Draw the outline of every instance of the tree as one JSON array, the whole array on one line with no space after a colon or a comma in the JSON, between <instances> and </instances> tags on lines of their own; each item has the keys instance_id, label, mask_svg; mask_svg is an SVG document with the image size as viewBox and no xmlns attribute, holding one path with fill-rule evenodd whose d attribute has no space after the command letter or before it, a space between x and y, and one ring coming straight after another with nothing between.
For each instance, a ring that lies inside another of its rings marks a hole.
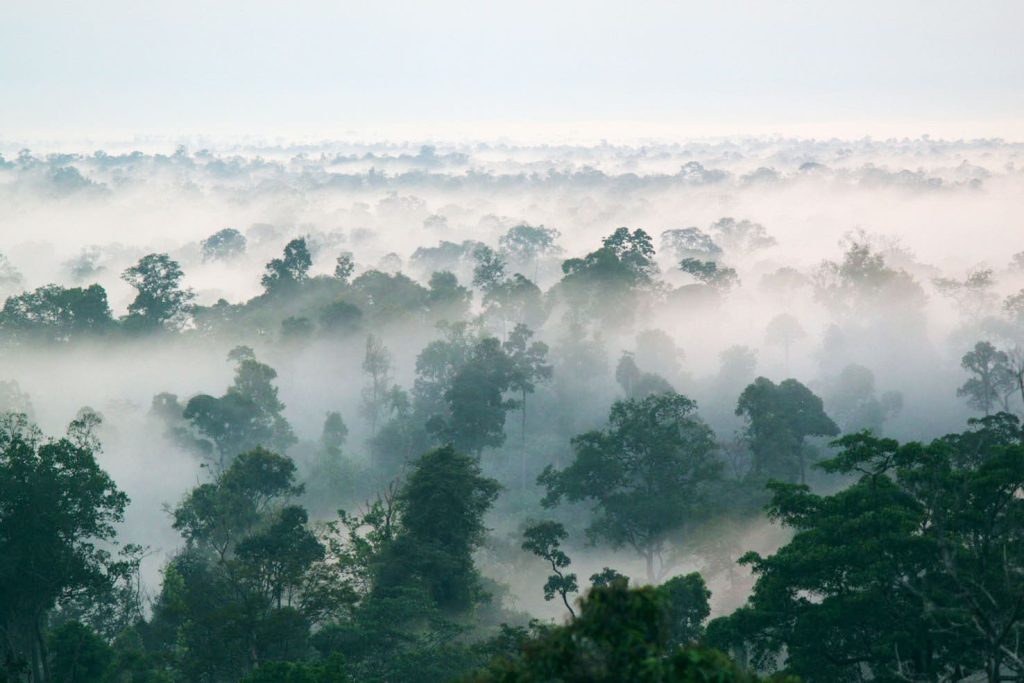
<instances>
[{"instance_id":1,"label":"tree","mask_svg":"<svg viewBox=\"0 0 1024 683\"><path fill-rule=\"evenodd\" d=\"M908 272L888 267L883 255L873 250L865 235L859 234L847 239L847 246L841 261L824 261L812 278L816 296L822 303L836 312L863 316L880 310L893 310L905 317L912 312L918 317L925 297L922 289Z\"/></svg>"},{"instance_id":2,"label":"tree","mask_svg":"<svg viewBox=\"0 0 1024 683\"><path fill-rule=\"evenodd\" d=\"M475 346L479 339L478 329L465 322L454 323L442 322L437 326L445 338L432 341L423 348L416 358L416 377L414 381L413 391L415 411L425 419L444 412L445 394L450 388L455 375L469 359Z\"/></svg>"},{"instance_id":3,"label":"tree","mask_svg":"<svg viewBox=\"0 0 1024 683\"><path fill-rule=\"evenodd\" d=\"M244 236L237 230L233 228L224 228L205 239L200 243L204 261L227 261L240 257L245 253L247 242Z\"/></svg>"},{"instance_id":4,"label":"tree","mask_svg":"<svg viewBox=\"0 0 1024 683\"><path fill-rule=\"evenodd\" d=\"M351 333L359 329L362 321L362 312L359 307L344 300L337 300L321 308L319 314L319 322L322 329L333 332Z\"/></svg>"},{"instance_id":5,"label":"tree","mask_svg":"<svg viewBox=\"0 0 1024 683\"><path fill-rule=\"evenodd\" d=\"M539 265L538 263L541 258L558 256L563 250L556 243L561 234L557 229L522 224L510 228L498 241L501 253L509 262L524 267L533 266L533 275L536 280Z\"/></svg>"},{"instance_id":6,"label":"tree","mask_svg":"<svg viewBox=\"0 0 1024 683\"><path fill-rule=\"evenodd\" d=\"M795 317L785 312L774 317L768 324L765 331L765 341L769 344L781 346L783 350L785 365L788 371L790 359L790 350L793 343L807 336L806 332Z\"/></svg>"},{"instance_id":7,"label":"tree","mask_svg":"<svg viewBox=\"0 0 1024 683\"><path fill-rule=\"evenodd\" d=\"M375 270L362 272L352 283L353 301L373 320L383 322L403 318L411 314L416 315L422 314L429 298L429 291L402 273L391 274Z\"/></svg>"},{"instance_id":8,"label":"tree","mask_svg":"<svg viewBox=\"0 0 1024 683\"><path fill-rule=\"evenodd\" d=\"M122 522L128 499L96 462L95 453L98 446L90 426L96 422L91 417L70 423L67 437L46 439L23 415L7 414L0 418L0 613L4 655L2 672L12 674L23 670L31 683L47 683L54 679L43 631L49 612L61 602L98 596L110 588L124 567L97 545L115 540L115 524Z\"/></svg>"},{"instance_id":9,"label":"tree","mask_svg":"<svg viewBox=\"0 0 1024 683\"><path fill-rule=\"evenodd\" d=\"M475 458L460 453L450 445L427 452L419 459L397 498L397 508L401 518L401 529L381 559L374 589L378 596L392 595L404 586L419 585L425 589L433 604L444 612L463 612L484 599L478 572L473 561L473 553L483 542L486 529L483 519L497 497L500 487L497 481L482 476Z\"/></svg>"},{"instance_id":10,"label":"tree","mask_svg":"<svg viewBox=\"0 0 1024 683\"><path fill-rule=\"evenodd\" d=\"M392 356L380 338L370 333L367 337L362 369L368 379L368 383L362 391L362 402L361 407L364 416L370 420L371 432L371 438L375 437L377 433L378 422L386 409L386 398L392 384Z\"/></svg>"},{"instance_id":11,"label":"tree","mask_svg":"<svg viewBox=\"0 0 1024 683\"><path fill-rule=\"evenodd\" d=\"M0 314L0 330L11 340L23 343L39 342L68 343L78 339L105 334L114 328L115 322L112 317L105 289L96 283L87 287L66 288L52 284L7 299Z\"/></svg>"},{"instance_id":12,"label":"tree","mask_svg":"<svg viewBox=\"0 0 1024 683\"><path fill-rule=\"evenodd\" d=\"M337 257L333 276L345 284L349 284L351 277L355 270L355 263L353 255L349 252L344 252Z\"/></svg>"},{"instance_id":13,"label":"tree","mask_svg":"<svg viewBox=\"0 0 1024 683\"><path fill-rule=\"evenodd\" d=\"M427 304L433 319L438 321L443 320L458 321L466 318L472 299L472 292L467 288L459 284L458 280L454 274L448 271L436 271L430 276Z\"/></svg>"},{"instance_id":14,"label":"tree","mask_svg":"<svg viewBox=\"0 0 1024 683\"><path fill-rule=\"evenodd\" d=\"M571 564L571 560L559 547L568 535L561 523L549 521L532 524L524 532L523 550L533 553L550 564L553 573L548 579L543 589L545 600L550 601L557 592L570 615L575 620L576 614L568 599L569 594L579 592L575 574L562 571Z\"/></svg>"},{"instance_id":15,"label":"tree","mask_svg":"<svg viewBox=\"0 0 1024 683\"><path fill-rule=\"evenodd\" d=\"M534 325L542 323L546 315L542 293L538 286L518 272L511 277L492 283L484 293L483 301L487 314L496 316L501 320L503 332L508 321L518 324L528 323Z\"/></svg>"},{"instance_id":16,"label":"tree","mask_svg":"<svg viewBox=\"0 0 1024 683\"><path fill-rule=\"evenodd\" d=\"M473 285L478 287L486 293L501 283L505 277L506 264L502 256L488 246L482 245L473 252L473 256L476 263L473 270Z\"/></svg>"},{"instance_id":17,"label":"tree","mask_svg":"<svg viewBox=\"0 0 1024 683\"><path fill-rule=\"evenodd\" d=\"M285 450L298 441L282 412L285 406L279 399L277 387L272 384L277 375L273 368L258 361L249 347L237 347L229 353L229 359L236 362L235 381L220 398L204 394L195 396L186 403L182 416L198 434L205 454L214 456L219 469L223 469L231 458L241 452L262 446Z\"/></svg>"},{"instance_id":18,"label":"tree","mask_svg":"<svg viewBox=\"0 0 1024 683\"><path fill-rule=\"evenodd\" d=\"M1024 326L1024 288L1016 293L1009 295L1005 298L1002 304L1002 308L1014 324L1020 326Z\"/></svg>"},{"instance_id":19,"label":"tree","mask_svg":"<svg viewBox=\"0 0 1024 683\"><path fill-rule=\"evenodd\" d=\"M692 276L703 284L721 292L726 292L739 284L739 279L735 270L713 261L704 261L693 258L686 258L679 262L679 269Z\"/></svg>"},{"instance_id":20,"label":"tree","mask_svg":"<svg viewBox=\"0 0 1024 683\"><path fill-rule=\"evenodd\" d=\"M621 227L604 239L601 248L581 258L568 259L562 263L563 278L554 291L569 306L592 318L597 318L607 325L621 325L632 321L639 295L655 288L658 269L654 259L655 251L650 237L644 230Z\"/></svg>"},{"instance_id":21,"label":"tree","mask_svg":"<svg viewBox=\"0 0 1024 683\"><path fill-rule=\"evenodd\" d=\"M742 252L758 250L777 245L777 240L769 235L763 225L746 220L737 221L730 217L725 217L712 224L710 231L716 240L720 244L728 251L736 250Z\"/></svg>"},{"instance_id":22,"label":"tree","mask_svg":"<svg viewBox=\"0 0 1024 683\"><path fill-rule=\"evenodd\" d=\"M525 446L527 415L527 395L535 391L537 383L549 381L553 375L553 366L547 363L548 345L540 341L531 342L534 332L523 323L516 325L509 337L502 345L503 350L511 360L514 367L514 374L509 388L519 393L521 397L519 407L522 414L521 431L522 442Z\"/></svg>"},{"instance_id":23,"label":"tree","mask_svg":"<svg viewBox=\"0 0 1024 683\"><path fill-rule=\"evenodd\" d=\"M633 398L635 395L634 390L639 381L641 376L641 372L635 361L634 354L627 351L622 354L616 366L615 377L617 383L619 384L627 398Z\"/></svg>"},{"instance_id":24,"label":"tree","mask_svg":"<svg viewBox=\"0 0 1024 683\"><path fill-rule=\"evenodd\" d=\"M181 289L180 284L184 275L178 263L165 254L154 253L145 256L135 265L124 271L121 278L138 291L137 297L129 305L125 324L131 329L142 332L149 332L165 328L175 329L183 325L190 313L195 294L191 289Z\"/></svg>"},{"instance_id":25,"label":"tree","mask_svg":"<svg viewBox=\"0 0 1024 683\"><path fill-rule=\"evenodd\" d=\"M852 486L830 495L813 494L805 485L774 483L769 515L794 531L793 539L768 558L750 552L740 561L751 566L758 578L748 604L732 615L708 625L709 642L749 653L755 666L770 667L784 659L785 669L810 681L897 680L971 680L976 673L991 683L1019 678L1024 672L1020 641L1024 627L1024 553L1021 541L1024 501L1018 494L1024 481L1024 447L1019 420L1005 413L971 422L969 431L944 437L927 444L898 442L864 433L848 435L839 440L840 454L820 464L827 470L858 477Z\"/></svg>"},{"instance_id":26,"label":"tree","mask_svg":"<svg viewBox=\"0 0 1024 683\"><path fill-rule=\"evenodd\" d=\"M961 314L975 317L979 317L994 306L998 298L991 290L995 284L994 273L991 269L978 269L970 272L965 280L961 281L951 278L935 278L933 283L940 294L952 300Z\"/></svg>"},{"instance_id":27,"label":"tree","mask_svg":"<svg viewBox=\"0 0 1024 683\"><path fill-rule=\"evenodd\" d=\"M271 294L288 291L308 278L308 272L312 264L312 258L306 242L305 238L296 238L286 244L282 258L273 259L267 263L261 283L267 293Z\"/></svg>"},{"instance_id":28,"label":"tree","mask_svg":"<svg viewBox=\"0 0 1024 683\"><path fill-rule=\"evenodd\" d=\"M676 260L681 260L691 258L712 261L716 260L722 253L722 249L713 241L711 237L696 227L667 230L661 233L661 250L671 252Z\"/></svg>"},{"instance_id":29,"label":"tree","mask_svg":"<svg viewBox=\"0 0 1024 683\"><path fill-rule=\"evenodd\" d=\"M672 336L660 329L648 329L640 332L636 337L636 356L645 367L652 368L663 375L671 382L679 381L685 378L681 362L685 357L684 351L677 346Z\"/></svg>"},{"instance_id":30,"label":"tree","mask_svg":"<svg viewBox=\"0 0 1024 683\"><path fill-rule=\"evenodd\" d=\"M756 683L760 679L744 671L720 652L701 646L677 647L670 639L670 626L663 593L652 587L628 588L625 581L615 581L607 585L593 588L581 602L579 617L565 625L540 629L514 653L494 660L490 665L464 680L476 683L513 683L531 681L564 681L568 683L617 683L621 681L634 681L638 683ZM777 678L778 683L795 683L794 679Z\"/></svg>"},{"instance_id":31,"label":"tree","mask_svg":"<svg viewBox=\"0 0 1024 683\"><path fill-rule=\"evenodd\" d=\"M659 375L652 373L642 372L635 361L635 354L626 350L620 358L616 368L615 376L616 380L622 388L626 398L642 398L654 394L675 392L673 388L669 382Z\"/></svg>"},{"instance_id":32,"label":"tree","mask_svg":"<svg viewBox=\"0 0 1024 683\"><path fill-rule=\"evenodd\" d=\"M663 557L669 535L687 524L695 523L705 513L709 489L719 476L720 466L714 456L716 447L713 433L697 415L695 402L679 394L669 393L616 402L612 407L607 429L583 433L572 440L576 459L560 472L549 465L537 480L548 489L543 504L549 508L564 498L571 502L592 501L594 518L586 530L591 542L606 541L613 547L629 546L646 560L647 580L652 583L667 573L670 567Z\"/></svg>"},{"instance_id":33,"label":"tree","mask_svg":"<svg viewBox=\"0 0 1024 683\"><path fill-rule=\"evenodd\" d=\"M822 400L796 379L787 379L777 385L767 378L759 377L743 391L739 398L735 413L747 419L745 437L753 453L753 476L760 478L778 478L787 481L805 481L807 454L805 440L807 436L836 436L839 432L838 427L824 411Z\"/></svg>"},{"instance_id":34,"label":"tree","mask_svg":"<svg viewBox=\"0 0 1024 683\"><path fill-rule=\"evenodd\" d=\"M884 392L880 397L876 396L874 375L868 368L855 364L847 366L841 371L828 395L826 402L829 414L834 416L841 430L846 433L869 430L876 434L880 434L886 420L900 411L902 407L902 395L898 392Z\"/></svg>"},{"instance_id":35,"label":"tree","mask_svg":"<svg viewBox=\"0 0 1024 683\"><path fill-rule=\"evenodd\" d=\"M485 447L500 447L505 441L504 425L507 413L519 406L515 400L503 398L518 379L517 367L496 338L486 337L477 342L468 359L453 375L450 387L444 392L445 414L435 416L426 426L443 440L452 443L459 450L478 456Z\"/></svg>"},{"instance_id":36,"label":"tree","mask_svg":"<svg viewBox=\"0 0 1024 683\"><path fill-rule=\"evenodd\" d=\"M107 675L114 659L114 651L106 642L88 627L80 623L72 621L62 625L50 633L48 644L50 654L52 658L51 671L54 680L64 683L104 683L108 680Z\"/></svg>"},{"instance_id":37,"label":"tree","mask_svg":"<svg viewBox=\"0 0 1024 683\"><path fill-rule=\"evenodd\" d=\"M351 679L347 672L347 667L344 657L335 653L324 662L271 662L249 673L246 677L242 679L241 683L350 683Z\"/></svg>"},{"instance_id":38,"label":"tree","mask_svg":"<svg viewBox=\"0 0 1024 683\"><path fill-rule=\"evenodd\" d=\"M997 404L1005 401L1005 397L1016 388L1012 374L1008 366L1009 359L1006 353L997 349L988 341L982 341L975 344L974 348L962 357L961 366L973 375L957 391L957 396L967 398L968 405L988 415L992 413Z\"/></svg>"},{"instance_id":39,"label":"tree","mask_svg":"<svg viewBox=\"0 0 1024 683\"><path fill-rule=\"evenodd\" d=\"M6 255L0 253L0 293L7 293L13 290L16 291L21 287L24 279L20 272L9 260Z\"/></svg>"},{"instance_id":40,"label":"tree","mask_svg":"<svg viewBox=\"0 0 1024 683\"><path fill-rule=\"evenodd\" d=\"M332 461L336 461L340 459L343 447L348 435L348 429L340 413L335 411L327 412L322 431L321 442L321 447L325 456Z\"/></svg>"},{"instance_id":41,"label":"tree","mask_svg":"<svg viewBox=\"0 0 1024 683\"><path fill-rule=\"evenodd\" d=\"M269 661L305 658L310 627L340 606L324 597L338 594L318 590L317 579L333 575L320 567L327 554L310 527L305 509L288 501L304 490L294 483L295 466L291 459L260 448L238 455L223 473L193 489L173 511L173 526L185 538L186 546L167 566L162 592L154 607L154 625L163 626L177 651L181 673L191 680L234 680Z\"/></svg>"},{"instance_id":42,"label":"tree","mask_svg":"<svg viewBox=\"0 0 1024 683\"><path fill-rule=\"evenodd\" d=\"M683 646L698 643L704 635L704 624L710 614L709 600L711 595L702 576L696 572L673 577L659 586L658 591L663 598L667 615L668 642L672 646Z\"/></svg>"}]
</instances>

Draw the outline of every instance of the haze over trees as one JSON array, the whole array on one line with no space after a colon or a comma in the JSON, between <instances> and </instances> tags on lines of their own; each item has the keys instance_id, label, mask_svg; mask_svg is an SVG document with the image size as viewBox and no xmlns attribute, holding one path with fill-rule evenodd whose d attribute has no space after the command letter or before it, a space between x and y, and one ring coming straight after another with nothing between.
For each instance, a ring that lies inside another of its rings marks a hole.
<instances>
[{"instance_id":1,"label":"haze over trees","mask_svg":"<svg viewBox=\"0 0 1024 683\"><path fill-rule=\"evenodd\" d=\"M21 683L315 683L409 681L1024 681L1024 516L1024 266L1010 229L992 230L975 216L1012 215L1020 180L1017 145L998 141L805 141L780 139L629 147L348 143L151 152L43 153L0 149L0 195L12 207L0 219L0 680ZM951 244L914 232L966 220L980 237ZM81 219L83 228L62 240L45 211ZM38 221L37 242L10 238L6 228ZM93 225L131 212L137 233ZM897 216L906 244L885 234Z\"/></svg>"}]
</instances>

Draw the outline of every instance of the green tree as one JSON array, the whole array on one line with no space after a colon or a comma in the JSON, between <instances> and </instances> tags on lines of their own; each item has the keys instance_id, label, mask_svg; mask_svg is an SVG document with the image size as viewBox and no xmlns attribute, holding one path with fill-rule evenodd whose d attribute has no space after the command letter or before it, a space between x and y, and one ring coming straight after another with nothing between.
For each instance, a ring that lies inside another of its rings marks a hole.
<instances>
[{"instance_id":1,"label":"green tree","mask_svg":"<svg viewBox=\"0 0 1024 683\"><path fill-rule=\"evenodd\" d=\"M23 415L9 414L0 417L0 610L0 630L3 634L4 666L8 674L24 671L31 683L48 683L54 679L43 631L48 614L62 601L89 600L109 591L124 568L97 544L115 541L115 524L122 522L128 499L95 461L98 444L91 430L96 420L87 417L71 423L66 437L47 440Z\"/></svg>"},{"instance_id":2,"label":"green tree","mask_svg":"<svg viewBox=\"0 0 1024 683\"><path fill-rule=\"evenodd\" d=\"M257 361L250 347L235 347L228 356L236 365L234 382L220 398L202 394L191 398L184 408L183 416L207 443L206 451L213 455L217 465L223 469L231 458L240 452L262 446L284 451L298 441L283 413L284 405L278 398L278 389L273 383L278 374L272 367Z\"/></svg>"},{"instance_id":3,"label":"green tree","mask_svg":"<svg viewBox=\"0 0 1024 683\"><path fill-rule=\"evenodd\" d=\"M184 274L178 263L165 254L154 253L145 256L135 265L124 271L121 278L138 291L136 298L129 305L125 325L134 331L147 332L165 328L176 329L184 323L190 313L195 295L191 289L182 289L180 285Z\"/></svg>"},{"instance_id":4,"label":"green tree","mask_svg":"<svg viewBox=\"0 0 1024 683\"><path fill-rule=\"evenodd\" d=\"M504 426L507 413L518 406L516 400L504 398L504 394L512 388L518 377L517 368L498 340L489 336L476 343L468 359L455 373L444 396L447 411L443 414L434 416L426 426L443 440L452 443L458 449L478 456L485 447L499 447L506 441Z\"/></svg>"},{"instance_id":5,"label":"green tree","mask_svg":"<svg viewBox=\"0 0 1024 683\"><path fill-rule=\"evenodd\" d=\"M204 261L228 261L244 255L247 244L245 237L237 230L232 228L225 228L203 240L200 245Z\"/></svg>"},{"instance_id":6,"label":"green tree","mask_svg":"<svg viewBox=\"0 0 1024 683\"><path fill-rule=\"evenodd\" d=\"M658 591L663 598L667 615L668 642L673 646L683 646L699 642L704 635L704 624L710 614L709 600L711 595L700 573L694 572L686 575L675 576L658 586Z\"/></svg>"},{"instance_id":7,"label":"green tree","mask_svg":"<svg viewBox=\"0 0 1024 683\"><path fill-rule=\"evenodd\" d=\"M765 343L781 346L783 350L785 366L788 370L790 359L790 351L793 344L797 341L807 336L805 331L796 318L789 313L782 313L772 318L765 329Z\"/></svg>"},{"instance_id":8,"label":"green tree","mask_svg":"<svg viewBox=\"0 0 1024 683\"><path fill-rule=\"evenodd\" d=\"M805 481L807 451L806 436L836 436L839 432L838 427L824 411L822 400L796 379L787 379L777 385L767 378L759 377L743 391L739 398L735 413L747 419L745 437L753 453L753 475L758 478L775 478L790 481Z\"/></svg>"},{"instance_id":9,"label":"green tree","mask_svg":"<svg viewBox=\"0 0 1024 683\"><path fill-rule=\"evenodd\" d=\"M578 309L587 317L599 319L605 325L616 326L631 322L642 293L655 287L658 270L654 260L655 251L650 236L641 229L631 231L623 226L602 241L602 247L581 258L568 259L562 263L563 278L556 287L555 294L571 308Z\"/></svg>"},{"instance_id":10,"label":"green tree","mask_svg":"<svg viewBox=\"0 0 1024 683\"><path fill-rule=\"evenodd\" d=\"M475 263L473 274L473 285L480 288L485 294L500 284L505 278L506 265L505 261L498 252L487 246L482 245L473 252Z\"/></svg>"},{"instance_id":11,"label":"green tree","mask_svg":"<svg viewBox=\"0 0 1024 683\"><path fill-rule=\"evenodd\" d=\"M261 279L261 283L267 293L272 294L290 291L294 286L303 282L308 278L308 272L312 264L312 258L308 247L305 238L296 238L286 244L282 258L273 259L267 263L264 274Z\"/></svg>"},{"instance_id":12,"label":"green tree","mask_svg":"<svg viewBox=\"0 0 1024 683\"><path fill-rule=\"evenodd\" d=\"M106 333L115 326L110 309L105 289L96 283L88 287L66 288L52 284L7 299L0 314L0 331L10 340L23 343L42 341L53 343L67 343L73 340Z\"/></svg>"},{"instance_id":13,"label":"green tree","mask_svg":"<svg viewBox=\"0 0 1024 683\"><path fill-rule=\"evenodd\" d=\"M566 683L618 683L624 681L643 683L755 683L760 679L744 671L720 652L700 646L676 647L670 638L671 628L663 594L654 587L628 588L624 581L615 581L603 587L596 587L581 601L579 617L564 626L541 629L535 637L526 641L518 653L496 659L486 668L464 679L477 683L526 683L536 681L562 681ZM777 678L779 682L796 680Z\"/></svg>"},{"instance_id":14,"label":"green tree","mask_svg":"<svg viewBox=\"0 0 1024 683\"><path fill-rule=\"evenodd\" d=\"M663 556L669 535L687 524L696 523L706 512L710 487L719 477L720 466L715 457L716 446L713 433L696 414L696 403L682 395L669 393L617 402L612 406L606 430L583 433L572 440L575 460L560 472L549 465L537 480L548 489L543 504L549 508L564 498L571 502L588 501L593 503L594 519L586 530L591 542L606 541L613 547L629 546L645 560L648 581L654 583L671 568Z\"/></svg>"},{"instance_id":15,"label":"green tree","mask_svg":"<svg viewBox=\"0 0 1024 683\"><path fill-rule=\"evenodd\" d=\"M272 662L251 672L242 679L240 683L350 683L351 679L347 672L348 668L344 658L338 654L334 654L323 662Z\"/></svg>"},{"instance_id":16,"label":"green tree","mask_svg":"<svg viewBox=\"0 0 1024 683\"><path fill-rule=\"evenodd\" d=\"M50 633L48 642L50 655L53 659L50 666L53 680L63 683L105 683L109 680L108 672L114 661L114 652L110 645L88 627L78 622L67 622Z\"/></svg>"},{"instance_id":17,"label":"green tree","mask_svg":"<svg viewBox=\"0 0 1024 683\"><path fill-rule=\"evenodd\" d=\"M294 483L295 465L290 459L260 448L238 455L227 469L211 482L195 487L173 511L173 525L187 542L184 549L170 562L154 612L154 622L167 632L167 646L171 648L182 674L191 680L234 680L267 662L303 659L308 653L309 628L341 606L323 599L338 593L322 590L317 581L333 575L320 568L327 552L308 524L307 511L289 501L303 490Z\"/></svg>"},{"instance_id":18,"label":"green tree","mask_svg":"<svg viewBox=\"0 0 1024 683\"><path fill-rule=\"evenodd\" d=\"M661 250L670 252L678 260L693 258L704 260L716 260L720 257L722 250L709 235L695 227L671 229L660 234Z\"/></svg>"},{"instance_id":19,"label":"green tree","mask_svg":"<svg viewBox=\"0 0 1024 683\"><path fill-rule=\"evenodd\" d=\"M548 579L543 588L545 600L551 601L557 592L573 620L576 614L569 601L568 595L579 592L575 573L567 573L563 571L571 564L571 560L560 547L568 535L561 523L546 521L531 525L524 532L523 550L533 553L550 564L553 573Z\"/></svg>"},{"instance_id":20,"label":"green tree","mask_svg":"<svg viewBox=\"0 0 1024 683\"><path fill-rule=\"evenodd\" d=\"M978 673L991 683L1019 678L1024 672L1019 643L1024 619L1024 553L1020 537L1024 528L1024 501L1018 496L1024 481L1024 444L1018 419L1005 413L971 422L971 430L925 443L900 443L863 433L845 436L836 443L843 449L837 456L820 464L827 470L859 477L852 486L831 495L816 495L803 485L773 483L769 516L793 530L793 539L768 558L749 552L741 561L751 566L758 578L748 605L708 626L709 641L748 654L755 666L772 667L778 662L810 681L844 681L967 680Z\"/></svg>"},{"instance_id":21,"label":"green tree","mask_svg":"<svg viewBox=\"0 0 1024 683\"><path fill-rule=\"evenodd\" d=\"M996 349L990 342L982 341L975 344L974 348L961 358L961 367L973 375L957 391L957 396L966 397L969 405L987 415L991 414L998 405L1005 404L1007 398L1017 387L1014 376L1009 367L1009 358L1005 352Z\"/></svg>"},{"instance_id":22,"label":"green tree","mask_svg":"<svg viewBox=\"0 0 1024 683\"><path fill-rule=\"evenodd\" d=\"M521 412L521 438L525 447L527 417L527 395L534 392L538 383L549 381L553 375L553 366L547 362L549 348L544 342L538 341L531 342L534 332L523 323L516 325L506 341L502 344L502 348L513 363L514 373L510 389L519 393L520 397L519 408Z\"/></svg>"},{"instance_id":23,"label":"green tree","mask_svg":"<svg viewBox=\"0 0 1024 683\"><path fill-rule=\"evenodd\" d=\"M479 338L478 328L466 322L449 323L443 322L437 325L444 338L432 341L425 346L417 356L415 365L416 375L412 391L413 395L415 412L426 419L444 411L444 396L450 387L455 375L469 359Z\"/></svg>"},{"instance_id":24,"label":"green tree","mask_svg":"<svg viewBox=\"0 0 1024 683\"><path fill-rule=\"evenodd\" d=\"M522 268L528 268L532 266L534 279L536 279L539 266L539 259L557 256L564 251L556 244L561 233L556 229L523 224L512 227L504 235L500 237L498 242L502 255L510 262Z\"/></svg>"},{"instance_id":25,"label":"green tree","mask_svg":"<svg viewBox=\"0 0 1024 683\"><path fill-rule=\"evenodd\" d=\"M735 270L720 264L715 261L704 261L693 258L685 258L679 264L680 270L692 276L703 284L721 292L726 292L735 287L739 284L739 279Z\"/></svg>"},{"instance_id":26,"label":"green tree","mask_svg":"<svg viewBox=\"0 0 1024 683\"><path fill-rule=\"evenodd\" d=\"M880 396L876 396L874 374L867 368L854 363L845 367L836 379L827 397L828 412L834 415L839 426L846 433L869 430L880 435L885 422L902 408L902 395L898 392L885 392Z\"/></svg>"},{"instance_id":27,"label":"green tree","mask_svg":"<svg viewBox=\"0 0 1024 683\"><path fill-rule=\"evenodd\" d=\"M349 284L351 277L355 270L355 263L353 255L349 252L344 252L337 257L333 276L345 284Z\"/></svg>"},{"instance_id":28,"label":"green tree","mask_svg":"<svg viewBox=\"0 0 1024 683\"><path fill-rule=\"evenodd\" d=\"M463 319L467 316L472 300L472 292L467 288L459 284L458 280L454 274L448 271L435 271L431 276L429 282L429 290L426 303L433 320L439 321L443 320L458 321Z\"/></svg>"},{"instance_id":29,"label":"green tree","mask_svg":"<svg viewBox=\"0 0 1024 683\"><path fill-rule=\"evenodd\" d=\"M392 356L380 338L372 334L367 336L362 369L368 380L368 384L363 388L361 408L363 415L370 421L371 433L371 438L376 437L379 421L387 409L386 400L392 385Z\"/></svg>"},{"instance_id":30,"label":"green tree","mask_svg":"<svg viewBox=\"0 0 1024 683\"><path fill-rule=\"evenodd\" d=\"M397 498L397 509L401 519L400 530L381 558L374 589L377 596L388 597L411 586L422 586L434 605L445 612L462 612L485 598L472 554L482 544L486 530L483 519L501 490L498 482L483 476L475 459L447 446L426 453L417 462Z\"/></svg>"}]
</instances>

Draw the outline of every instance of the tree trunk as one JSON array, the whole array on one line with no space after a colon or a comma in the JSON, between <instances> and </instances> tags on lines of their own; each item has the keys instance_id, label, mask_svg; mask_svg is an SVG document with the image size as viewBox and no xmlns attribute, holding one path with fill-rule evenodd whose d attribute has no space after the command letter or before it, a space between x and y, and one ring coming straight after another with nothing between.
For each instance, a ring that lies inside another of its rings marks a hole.
<instances>
[{"instance_id":1,"label":"tree trunk","mask_svg":"<svg viewBox=\"0 0 1024 683\"><path fill-rule=\"evenodd\" d=\"M33 635L34 640L33 647L33 659L38 659L39 664L38 683L48 683L51 679L50 675L47 649L40 622L40 617L35 617L33 627L34 632Z\"/></svg>"},{"instance_id":2,"label":"tree trunk","mask_svg":"<svg viewBox=\"0 0 1024 683\"><path fill-rule=\"evenodd\" d=\"M526 486L526 437L525 439L527 417L526 412L526 392L524 388L522 392L521 419L521 487L525 492Z\"/></svg>"}]
</instances>

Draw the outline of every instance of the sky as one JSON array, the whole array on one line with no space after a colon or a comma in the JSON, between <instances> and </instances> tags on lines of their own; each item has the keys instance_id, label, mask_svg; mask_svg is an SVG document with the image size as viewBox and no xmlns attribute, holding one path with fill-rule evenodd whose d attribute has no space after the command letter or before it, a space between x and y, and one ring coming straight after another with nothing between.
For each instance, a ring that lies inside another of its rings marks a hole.
<instances>
[{"instance_id":1,"label":"sky","mask_svg":"<svg viewBox=\"0 0 1024 683\"><path fill-rule=\"evenodd\" d=\"M0 5L0 139L146 134L278 135L294 139L329 135L479 136L529 134L556 139L582 135L666 138L734 134L781 134L803 136L917 135L1024 138L1024 3L1017 0L860 0L856 2L595 0L269 1L215 2L4 0Z\"/></svg>"}]
</instances>

